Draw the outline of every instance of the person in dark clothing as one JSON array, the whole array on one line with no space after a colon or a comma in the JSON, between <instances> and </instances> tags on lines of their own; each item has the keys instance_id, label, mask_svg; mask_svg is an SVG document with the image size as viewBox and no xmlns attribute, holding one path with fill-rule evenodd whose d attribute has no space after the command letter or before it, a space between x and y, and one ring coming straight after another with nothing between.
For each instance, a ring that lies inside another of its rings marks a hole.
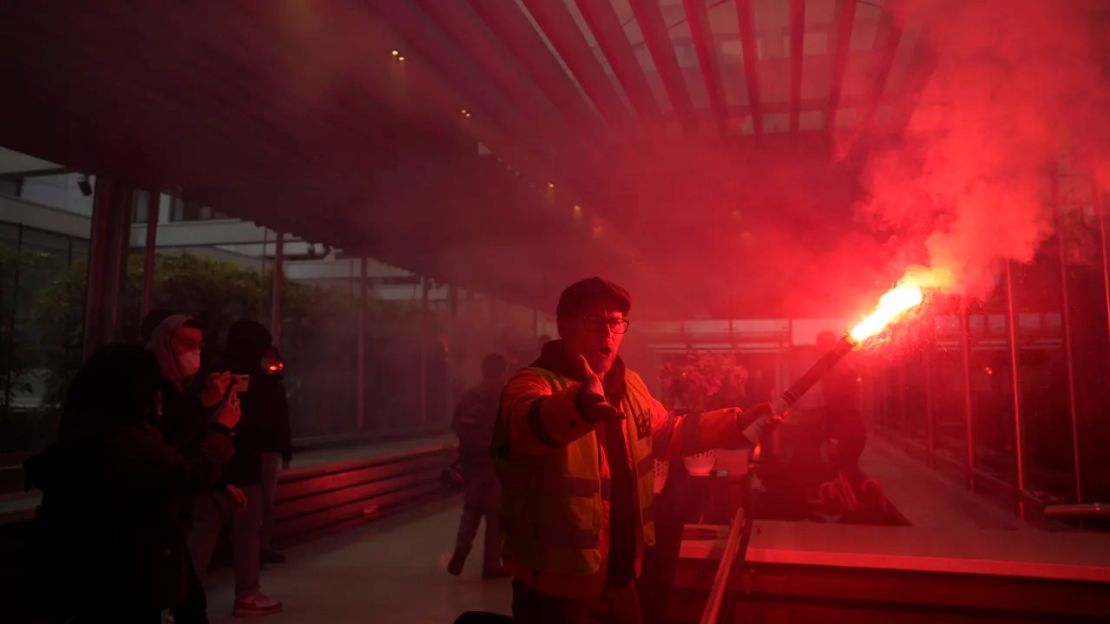
<instances>
[{"instance_id":1,"label":"person in dark clothing","mask_svg":"<svg viewBox=\"0 0 1110 624\"><path fill-rule=\"evenodd\" d=\"M231 377L227 372L205 376L200 374L200 351L203 340L203 327L191 317L166 310L156 310L149 313L143 323L143 333L148 350L154 354L161 372L160 387L162 406L162 415L159 426L167 442L186 454L195 453L204 436L204 431L218 407L230 399L237 401L239 397L228 397ZM207 624L207 602L202 583L192 563L192 558L187 558L188 591L186 601L174 608L175 624ZM191 492L182 496L179 507L185 526L191 526L196 493Z\"/></svg>"},{"instance_id":2,"label":"person in dark clothing","mask_svg":"<svg viewBox=\"0 0 1110 624\"><path fill-rule=\"evenodd\" d=\"M630 322L631 296L624 288L597 276L574 283L562 292L555 310L560 339L546 344L534 364L514 374L503 390L490 453L502 487L500 506L503 537L502 563L513 575L513 619L529 623L603 622L637 624L641 623L637 586L644 549L656 544L653 508L655 459L671 461L712 448L750 448L782 420L769 403L744 411L731 408L673 416L651 395L642 379L617 355Z\"/></svg>"},{"instance_id":3,"label":"person in dark clothing","mask_svg":"<svg viewBox=\"0 0 1110 624\"><path fill-rule=\"evenodd\" d=\"M279 473L290 466L292 455L291 424L283 378L284 363L278 349L272 345L264 353L261 364L265 375L261 376L254 387L258 394L251 400L262 400L269 403L261 411L267 415L262 432L261 475L262 519L261 549L263 563L282 563L286 558L271 547L271 539L274 516L274 505Z\"/></svg>"},{"instance_id":4,"label":"person in dark clothing","mask_svg":"<svg viewBox=\"0 0 1110 624\"><path fill-rule=\"evenodd\" d=\"M858 461L865 447L867 435L866 426L860 406L860 384L857 371L847 363L842 362L822 379L821 386L824 402L825 429L824 438L828 448L829 470L834 475L842 473L851 480L859 480ZM817 336L817 344L819 351L830 349L837 339L834 333L826 331Z\"/></svg>"},{"instance_id":5,"label":"person in dark clothing","mask_svg":"<svg viewBox=\"0 0 1110 624\"><path fill-rule=\"evenodd\" d=\"M230 521L236 584L236 596L232 614L237 616L266 615L281 612L283 605L263 594L260 587L262 513L262 454L276 411L286 410L284 390L264 373L261 364L263 355L271 345L272 337L267 329L255 321L239 320L230 327L224 351L212 368L232 375L242 403L242 417L234 439L235 454L224 473L225 486L197 497L189 543L195 569L203 580L223 525Z\"/></svg>"},{"instance_id":6,"label":"person in dark clothing","mask_svg":"<svg viewBox=\"0 0 1110 624\"><path fill-rule=\"evenodd\" d=\"M187 588L186 526L178 506L181 496L211 487L233 452L229 434L240 418L236 401L229 402L203 430L202 439L193 452L185 454L166 441L158 426L161 378L158 362L152 354L134 345L112 345L98 350L79 371L66 396L65 411L69 416L55 443L23 464L30 483L44 492L33 523L29 576L33 595L41 598L58 621L85 622L160 622L160 610L185 602Z\"/></svg>"},{"instance_id":7,"label":"person in dark clothing","mask_svg":"<svg viewBox=\"0 0 1110 624\"><path fill-rule=\"evenodd\" d=\"M464 507L458 530L455 549L448 566L449 573L457 576L461 573L482 519L485 518L484 551L482 573L484 580L509 576L500 563L500 537L498 517L499 483L489 452L493 429L497 416L500 393L505 381L507 366L506 358L497 354L489 354L482 361L482 382L464 394L455 410L452 427L459 439L459 455L461 470L465 484Z\"/></svg>"}]
</instances>

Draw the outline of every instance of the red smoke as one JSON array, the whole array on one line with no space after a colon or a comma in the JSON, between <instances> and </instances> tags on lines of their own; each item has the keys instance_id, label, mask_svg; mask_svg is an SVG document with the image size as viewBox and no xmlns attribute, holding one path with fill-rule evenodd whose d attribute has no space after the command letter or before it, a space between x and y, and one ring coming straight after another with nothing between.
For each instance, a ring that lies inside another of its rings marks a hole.
<instances>
[{"instance_id":1,"label":"red smoke","mask_svg":"<svg viewBox=\"0 0 1110 624\"><path fill-rule=\"evenodd\" d=\"M1106 2L1079 0L1052 2L1041 0L912 0L901 4L901 18L908 28L920 28L922 42L929 47L934 65L898 146L874 156L865 169L863 182L869 196L858 205L859 214L870 225L907 245L905 255L953 275L955 289L982 298L994 284L999 260L1031 261L1038 245L1052 233L1048 202L1048 173L1058 165L1084 173L1095 170L1105 186L1110 164L1110 84L1104 64L1109 33Z\"/></svg>"}]
</instances>

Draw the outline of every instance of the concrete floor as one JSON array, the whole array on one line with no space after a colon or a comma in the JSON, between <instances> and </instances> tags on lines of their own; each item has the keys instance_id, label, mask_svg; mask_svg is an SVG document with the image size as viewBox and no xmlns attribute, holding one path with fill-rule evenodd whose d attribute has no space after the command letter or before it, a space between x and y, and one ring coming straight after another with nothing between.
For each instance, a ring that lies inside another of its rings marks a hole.
<instances>
[{"instance_id":1,"label":"concrete floor","mask_svg":"<svg viewBox=\"0 0 1110 624\"><path fill-rule=\"evenodd\" d=\"M461 497L433 503L362 527L285 550L288 562L266 567L262 577L263 592L285 603L284 613L263 619L276 624L370 622L391 622L419 624L450 624L460 614L470 609L509 614L512 589L508 580L485 582L480 580L480 542L460 578L446 574L446 561L452 548L461 508ZM212 572L209 581L209 615L213 624L242 621L230 616L233 599L233 573L226 568Z\"/></svg>"}]
</instances>

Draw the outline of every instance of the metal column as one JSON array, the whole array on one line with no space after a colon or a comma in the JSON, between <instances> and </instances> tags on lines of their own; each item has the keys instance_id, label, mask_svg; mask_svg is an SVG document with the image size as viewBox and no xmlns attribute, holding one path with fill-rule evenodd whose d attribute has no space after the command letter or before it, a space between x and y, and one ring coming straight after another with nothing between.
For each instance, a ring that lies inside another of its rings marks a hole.
<instances>
[{"instance_id":1,"label":"metal column","mask_svg":"<svg viewBox=\"0 0 1110 624\"><path fill-rule=\"evenodd\" d=\"M1078 449L1077 404L1070 315L1066 255L1059 197L1059 172L1054 170L1051 176L1051 196L1053 216L1056 233L1059 260L1062 328L1065 351L1071 434L1073 457L1073 467L1076 502L1083 503L1081 472Z\"/></svg>"},{"instance_id":2,"label":"metal column","mask_svg":"<svg viewBox=\"0 0 1110 624\"><path fill-rule=\"evenodd\" d=\"M1106 304L1108 331L1108 338L1110 338L1110 264L1107 257L1107 242L1105 216L1105 208L1102 201L1101 193L1096 176L1092 170L1091 177L1093 202L1098 215L1100 248L1104 283L1104 292Z\"/></svg>"},{"instance_id":3,"label":"metal column","mask_svg":"<svg viewBox=\"0 0 1110 624\"><path fill-rule=\"evenodd\" d=\"M86 298L82 358L87 359L96 349L112 340L115 336L118 314L119 294L125 274L130 231L130 191L106 178L97 177L90 231L89 256L86 281Z\"/></svg>"},{"instance_id":4,"label":"metal column","mask_svg":"<svg viewBox=\"0 0 1110 624\"><path fill-rule=\"evenodd\" d=\"M896 394L898 398L898 410L897 414L898 428L901 434L906 437L911 436L910 428L908 424L907 408L909 403L906 367L903 362L898 362L895 374L895 382L897 385Z\"/></svg>"},{"instance_id":5,"label":"metal column","mask_svg":"<svg viewBox=\"0 0 1110 624\"><path fill-rule=\"evenodd\" d=\"M969 489L974 492L976 488L975 472L976 468L974 444L973 411L973 402L970 358L971 352L968 303L966 295L961 295L960 320L962 355L964 382L964 402L967 472L967 481Z\"/></svg>"},{"instance_id":6,"label":"metal column","mask_svg":"<svg viewBox=\"0 0 1110 624\"><path fill-rule=\"evenodd\" d=\"M148 190L146 233L144 264L144 281L142 299L142 309L141 314L144 319L149 312L151 308L158 224L159 216L159 207L160 193L153 190Z\"/></svg>"},{"instance_id":7,"label":"metal column","mask_svg":"<svg viewBox=\"0 0 1110 624\"><path fill-rule=\"evenodd\" d=\"M935 442L934 419L932 381L932 357L933 345L932 338L925 346L926 350L924 354L924 368L925 384L924 388L925 398L926 442L928 457L928 461L931 466L935 466Z\"/></svg>"},{"instance_id":8,"label":"metal column","mask_svg":"<svg viewBox=\"0 0 1110 624\"><path fill-rule=\"evenodd\" d=\"M1016 469L1016 482L1018 511L1021 518L1026 519L1026 511L1024 498L1025 492L1025 479L1022 446L1020 366L1019 355L1019 349L1017 341L1017 315L1015 310L1014 301L1012 269L1012 260L1005 260L1005 272L1007 303L1007 321L1009 329L1012 390L1013 398L1014 434Z\"/></svg>"},{"instance_id":9,"label":"metal column","mask_svg":"<svg viewBox=\"0 0 1110 624\"><path fill-rule=\"evenodd\" d=\"M281 322L281 312L284 256L284 233L279 231L275 238L275 254L273 271L271 327L272 342L275 346L279 346L281 342L282 327Z\"/></svg>"},{"instance_id":10,"label":"metal column","mask_svg":"<svg viewBox=\"0 0 1110 624\"><path fill-rule=\"evenodd\" d=\"M428 404L427 387L427 333L429 302L429 286L427 278L422 277L420 282L422 297L421 320L419 334L420 346L419 350L420 362L420 375L419 379L420 395L420 429L423 430L427 421Z\"/></svg>"},{"instance_id":11,"label":"metal column","mask_svg":"<svg viewBox=\"0 0 1110 624\"><path fill-rule=\"evenodd\" d=\"M367 276L367 261L365 257L359 257L359 303L357 317L356 382L356 432L362 432L365 427L366 401L366 311L368 295Z\"/></svg>"},{"instance_id":12,"label":"metal column","mask_svg":"<svg viewBox=\"0 0 1110 624\"><path fill-rule=\"evenodd\" d=\"M22 250L24 227L21 222L17 227L17 237L15 267L13 278L12 305L11 315L8 320L7 330L8 334L5 349L6 357L3 414L4 418L3 425L7 425L7 417L10 411L12 396L13 370L15 366L14 351L14 342L16 319L18 312L20 273L22 261Z\"/></svg>"}]
</instances>

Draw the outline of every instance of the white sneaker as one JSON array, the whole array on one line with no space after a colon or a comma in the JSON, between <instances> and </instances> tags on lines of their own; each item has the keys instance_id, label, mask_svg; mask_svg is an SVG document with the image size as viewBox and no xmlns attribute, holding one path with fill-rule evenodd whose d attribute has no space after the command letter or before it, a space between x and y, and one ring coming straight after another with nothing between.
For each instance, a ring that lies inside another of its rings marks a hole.
<instances>
[{"instance_id":1,"label":"white sneaker","mask_svg":"<svg viewBox=\"0 0 1110 624\"><path fill-rule=\"evenodd\" d=\"M259 591L255 590L237 596L233 610L233 617L240 617L261 616L279 613L283 610L283 604L266 596Z\"/></svg>"}]
</instances>

